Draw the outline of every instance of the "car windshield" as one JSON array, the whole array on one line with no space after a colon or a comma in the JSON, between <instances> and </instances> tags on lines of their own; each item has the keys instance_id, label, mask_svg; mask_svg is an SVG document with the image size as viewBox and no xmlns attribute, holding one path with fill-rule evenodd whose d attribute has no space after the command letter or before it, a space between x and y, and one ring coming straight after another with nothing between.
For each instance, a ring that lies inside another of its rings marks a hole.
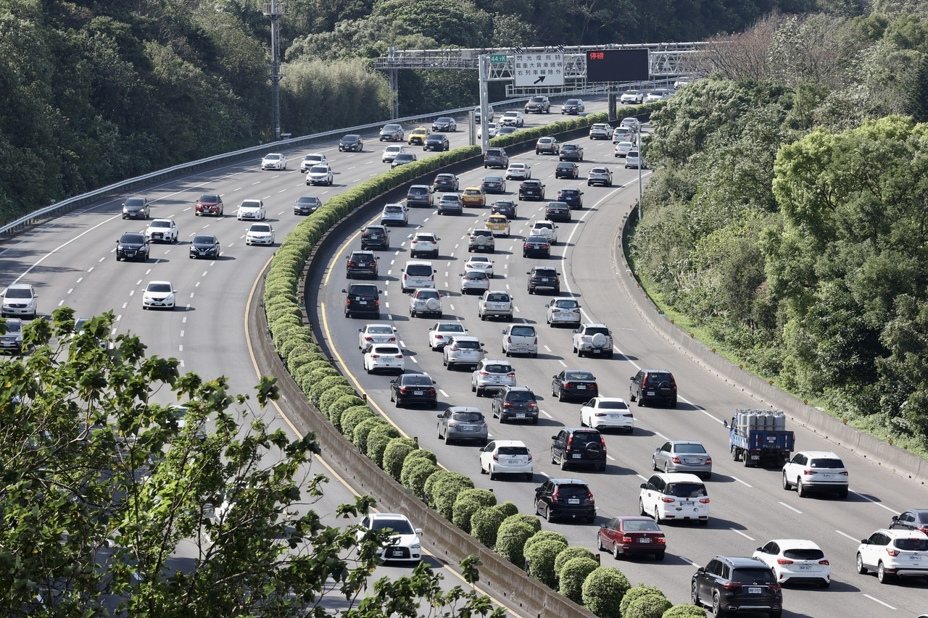
<instances>
[{"instance_id":1,"label":"car windshield","mask_svg":"<svg viewBox=\"0 0 928 618\"><path fill-rule=\"evenodd\" d=\"M894 544L897 549L905 551L928 551L928 539L918 538L900 538L895 540Z\"/></svg>"},{"instance_id":2,"label":"car windshield","mask_svg":"<svg viewBox=\"0 0 928 618\"><path fill-rule=\"evenodd\" d=\"M399 153L396 157L394 161L394 162L399 161L410 161L414 159L414 155L410 153Z\"/></svg>"},{"instance_id":3,"label":"car windshield","mask_svg":"<svg viewBox=\"0 0 928 618\"><path fill-rule=\"evenodd\" d=\"M412 527L408 521L404 519L381 519L380 518L372 520L372 530L381 530L390 529L399 534L414 534Z\"/></svg>"},{"instance_id":4,"label":"car windshield","mask_svg":"<svg viewBox=\"0 0 928 618\"><path fill-rule=\"evenodd\" d=\"M627 403L620 401L600 401L597 407L601 409L627 410L628 408Z\"/></svg>"},{"instance_id":5,"label":"car windshield","mask_svg":"<svg viewBox=\"0 0 928 618\"><path fill-rule=\"evenodd\" d=\"M201 196L199 201L202 203L217 203L221 200L218 195L210 194L206 194Z\"/></svg>"},{"instance_id":6,"label":"car windshield","mask_svg":"<svg viewBox=\"0 0 928 618\"><path fill-rule=\"evenodd\" d=\"M534 102L539 103L544 102L545 98L540 96L535 96L537 97L532 97L532 102Z\"/></svg>"},{"instance_id":7,"label":"car windshield","mask_svg":"<svg viewBox=\"0 0 928 618\"><path fill-rule=\"evenodd\" d=\"M511 365L499 364L489 364L484 367L484 371L491 373L508 373L512 371Z\"/></svg>"},{"instance_id":8,"label":"car windshield","mask_svg":"<svg viewBox=\"0 0 928 618\"><path fill-rule=\"evenodd\" d=\"M592 373L583 371L574 371L570 372L565 372L565 379L569 380L590 381L597 379Z\"/></svg>"},{"instance_id":9,"label":"car windshield","mask_svg":"<svg viewBox=\"0 0 928 618\"><path fill-rule=\"evenodd\" d=\"M456 412L452 413L453 420L465 422L479 422L484 420L482 413L478 412Z\"/></svg>"},{"instance_id":10,"label":"car windshield","mask_svg":"<svg viewBox=\"0 0 928 618\"><path fill-rule=\"evenodd\" d=\"M411 375L404 375L402 379L402 383L407 385L424 386L432 386L432 379L425 375L417 375L413 374Z\"/></svg>"},{"instance_id":11,"label":"car windshield","mask_svg":"<svg viewBox=\"0 0 928 618\"><path fill-rule=\"evenodd\" d=\"M370 334L393 334L393 329L389 326L369 326L366 331Z\"/></svg>"},{"instance_id":12,"label":"car windshield","mask_svg":"<svg viewBox=\"0 0 928 618\"><path fill-rule=\"evenodd\" d=\"M624 531L629 532L633 532L660 531L659 526L653 521L645 519L640 520L635 520L625 521L623 527Z\"/></svg>"},{"instance_id":13,"label":"car windshield","mask_svg":"<svg viewBox=\"0 0 928 618\"><path fill-rule=\"evenodd\" d=\"M528 451L527 447L523 446L499 446L497 449L497 453L501 455L513 456L522 455L527 455Z\"/></svg>"},{"instance_id":14,"label":"car windshield","mask_svg":"<svg viewBox=\"0 0 928 618\"><path fill-rule=\"evenodd\" d=\"M171 288L170 284L160 283L150 283L148 286L147 291L152 292L158 292L160 293L171 292Z\"/></svg>"},{"instance_id":15,"label":"car windshield","mask_svg":"<svg viewBox=\"0 0 928 618\"><path fill-rule=\"evenodd\" d=\"M401 130L401 125L397 124L388 124L384 126L383 130L388 131L394 131Z\"/></svg>"},{"instance_id":16,"label":"car windshield","mask_svg":"<svg viewBox=\"0 0 928 618\"><path fill-rule=\"evenodd\" d=\"M759 567L755 568L737 568L732 570L732 582L743 584L771 584L775 583L773 572L769 569L765 567Z\"/></svg>"},{"instance_id":17,"label":"car windshield","mask_svg":"<svg viewBox=\"0 0 928 618\"><path fill-rule=\"evenodd\" d=\"M454 341L454 347L457 349L479 349L479 342L475 341L467 340L461 341Z\"/></svg>"},{"instance_id":18,"label":"car windshield","mask_svg":"<svg viewBox=\"0 0 928 618\"><path fill-rule=\"evenodd\" d=\"M535 337L535 331L534 327L530 326L513 326L510 332L510 336L531 337Z\"/></svg>"},{"instance_id":19,"label":"car windshield","mask_svg":"<svg viewBox=\"0 0 928 618\"><path fill-rule=\"evenodd\" d=\"M125 203L126 206L144 206L144 199L140 198L128 198Z\"/></svg>"},{"instance_id":20,"label":"car windshield","mask_svg":"<svg viewBox=\"0 0 928 618\"><path fill-rule=\"evenodd\" d=\"M211 236L195 236L193 240L193 244L212 244L215 242L215 238ZM254 226L251 228L254 229Z\"/></svg>"},{"instance_id":21,"label":"car windshield","mask_svg":"<svg viewBox=\"0 0 928 618\"><path fill-rule=\"evenodd\" d=\"M693 498L704 497L707 495L704 485L698 483L682 482L677 483L670 483L667 487L665 493L676 497L685 498Z\"/></svg>"},{"instance_id":22,"label":"car windshield","mask_svg":"<svg viewBox=\"0 0 928 618\"><path fill-rule=\"evenodd\" d=\"M509 302L509 295L501 293L497 293L495 294L489 294L487 297L487 301L492 302Z\"/></svg>"},{"instance_id":23,"label":"car windshield","mask_svg":"<svg viewBox=\"0 0 928 618\"><path fill-rule=\"evenodd\" d=\"M454 120L452 118L448 117L439 117L436 121L436 122L441 123L446 123L451 122Z\"/></svg>"},{"instance_id":24,"label":"car windshield","mask_svg":"<svg viewBox=\"0 0 928 618\"><path fill-rule=\"evenodd\" d=\"M121 239L121 242L125 244L142 244L144 241L144 236L140 234L124 234Z\"/></svg>"},{"instance_id":25,"label":"car windshield","mask_svg":"<svg viewBox=\"0 0 928 618\"><path fill-rule=\"evenodd\" d=\"M578 99L568 99L565 103L565 105L574 105L579 104L580 100Z\"/></svg>"},{"instance_id":26,"label":"car windshield","mask_svg":"<svg viewBox=\"0 0 928 618\"><path fill-rule=\"evenodd\" d=\"M700 444L677 444L674 449L676 453L695 454L705 454L706 452L705 448Z\"/></svg>"},{"instance_id":27,"label":"car windshield","mask_svg":"<svg viewBox=\"0 0 928 618\"><path fill-rule=\"evenodd\" d=\"M252 225L249 231L254 232L271 232L271 226L267 224L256 224Z\"/></svg>"},{"instance_id":28,"label":"car windshield","mask_svg":"<svg viewBox=\"0 0 928 618\"><path fill-rule=\"evenodd\" d=\"M786 558L796 560L819 560L825 558L824 553L819 549L804 548L800 549L788 549L784 550L783 555Z\"/></svg>"},{"instance_id":29,"label":"car windshield","mask_svg":"<svg viewBox=\"0 0 928 618\"><path fill-rule=\"evenodd\" d=\"M343 137L341 141L348 142L356 142L360 140L360 136L356 134L350 134Z\"/></svg>"},{"instance_id":30,"label":"car windshield","mask_svg":"<svg viewBox=\"0 0 928 618\"><path fill-rule=\"evenodd\" d=\"M319 198L312 196L303 196L298 199L298 203L311 205L319 202Z\"/></svg>"},{"instance_id":31,"label":"car windshield","mask_svg":"<svg viewBox=\"0 0 928 618\"><path fill-rule=\"evenodd\" d=\"M5 324L5 335L13 335L21 332L21 322L17 320L7 320Z\"/></svg>"},{"instance_id":32,"label":"car windshield","mask_svg":"<svg viewBox=\"0 0 928 618\"><path fill-rule=\"evenodd\" d=\"M281 155L277 154L267 154L265 158L269 160L277 160L281 158Z\"/></svg>"},{"instance_id":33,"label":"car windshield","mask_svg":"<svg viewBox=\"0 0 928 618\"><path fill-rule=\"evenodd\" d=\"M442 324L438 326L437 331L444 333L464 333L465 331L464 327L460 324L456 323L451 323L447 324Z\"/></svg>"},{"instance_id":34,"label":"car windshield","mask_svg":"<svg viewBox=\"0 0 928 618\"><path fill-rule=\"evenodd\" d=\"M328 171L328 166L319 165L318 166L314 166L310 169L310 173L327 173Z\"/></svg>"},{"instance_id":35,"label":"car windshield","mask_svg":"<svg viewBox=\"0 0 928 618\"><path fill-rule=\"evenodd\" d=\"M245 201L241 203L241 208L245 209L246 208L260 208L260 202L254 201Z\"/></svg>"},{"instance_id":36,"label":"car windshield","mask_svg":"<svg viewBox=\"0 0 928 618\"><path fill-rule=\"evenodd\" d=\"M835 458L824 458L820 459L812 459L810 463L810 467L815 468L821 468L842 469L845 467L842 460Z\"/></svg>"},{"instance_id":37,"label":"car windshield","mask_svg":"<svg viewBox=\"0 0 928 618\"><path fill-rule=\"evenodd\" d=\"M172 224L168 221L160 221L156 220L151 223L151 227L156 228L170 228Z\"/></svg>"},{"instance_id":38,"label":"car windshield","mask_svg":"<svg viewBox=\"0 0 928 618\"><path fill-rule=\"evenodd\" d=\"M928 523L928 510L924 511L919 511L914 513L916 521L923 523Z\"/></svg>"}]
</instances>

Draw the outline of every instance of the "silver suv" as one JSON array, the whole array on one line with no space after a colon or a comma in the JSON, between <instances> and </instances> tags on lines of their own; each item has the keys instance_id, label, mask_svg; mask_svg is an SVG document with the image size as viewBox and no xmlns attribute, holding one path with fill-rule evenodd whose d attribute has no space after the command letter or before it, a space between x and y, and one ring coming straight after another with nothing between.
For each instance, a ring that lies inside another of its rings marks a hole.
<instances>
[{"instance_id":1,"label":"silver suv","mask_svg":"<svg viewBox=\"0 0 928 618\"><path fill-rule=\"evenodd\" d=\"M513 319L513 303L511 295L507 291L491 290L484 293L482 297L478 302L478 316L483 322L489 318L501 318L511 322Z\"/></svg>"},{"instance_id":2,"label":"silver suv","mask_svg":"<svg viewBox=\"0 0 928 618\"><path fill-rule=\"evenodd\" d=\"M495 253L495 240L492 230L483 228L481 229L475 229L471 232L468 243L468 252L477 251Z\"/></svg>"},{"instance_id":3,"label":"silver suv","mask_svg":"<svg viewBox=\"0 0 928 618\"><path fill-rule=\"evenodd\" d=\"M466 335L456 335L442 348L443 354L443 363L446 368L450 370L459 365L465 365L475 368L485 356L485 351L481 343L477 337Z\"/></svg>"},{"instance_id":4,"label":"silver suv","mask_svg":"<svg viewBox=\"0 0 928 618\"><path fill-rule=\"evenodd\" d=\"M612 358L613 354L613 338L608 327L602 324L595 324L590 323L581 325L574 331L572 344L574 353L581 357L585 354L603 356L607 358Z\"/></svg>"},{"instance_id":5,"label":"silver suv","mask_svg":"<svg viewBox=\"0 0 928 618\"><path fill-rule=\"evenodd\" d=\"M516 386L516 375L514 369L508 360L493 360L485 359L480 361L472 374L471 389L478 397L482 396L488 389L496 389L502 386Z\"/></svg>"},{"instance_id":6,"label":"silver suv","mask_svg":"<svg viewBox=\"0 0 928 618\"><path fill-rule=\"evenodd\" d=\"M548 303L546 311L546 321L549 326L567 325L576 328L581 325L581 307L578 301L572 298L555 298Z\"/></svg>"}]
</instances>

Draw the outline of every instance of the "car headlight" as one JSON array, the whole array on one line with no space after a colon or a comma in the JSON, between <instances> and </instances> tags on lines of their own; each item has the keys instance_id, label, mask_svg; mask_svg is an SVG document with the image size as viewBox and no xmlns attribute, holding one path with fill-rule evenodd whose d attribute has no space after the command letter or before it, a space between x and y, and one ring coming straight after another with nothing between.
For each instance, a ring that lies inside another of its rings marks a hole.
<instances>
[{"instance_id":1,"label":"car headlight","mask_svg":"<svg viewBox=\"0 0 928 618\"><path fill-rule=\"evenodd\" d=\"M421 544L419 543L415 543L410 546L411 551L412 550L417 551L421 550Z\"/></svg>"}]
</instances>

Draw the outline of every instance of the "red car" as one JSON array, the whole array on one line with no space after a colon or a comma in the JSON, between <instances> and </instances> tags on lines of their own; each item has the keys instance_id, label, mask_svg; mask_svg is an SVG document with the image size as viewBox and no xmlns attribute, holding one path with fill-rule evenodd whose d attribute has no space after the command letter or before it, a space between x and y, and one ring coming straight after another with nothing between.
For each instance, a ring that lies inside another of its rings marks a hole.
<instances>
[{"instance_id":1,"label":"red car","mask_svg":"<svg viewBox=\"0 0 928 618\"><path fill-rule=\"evenodd\" d=\"M657 560L664 560L666 545L665 535L655 521L651 517L635 516L621 516L612 519L598 530L598 547L600 551L609 551L618 559L624 556L640 555L644 554L651 555Z\"/></svg>"},{"instance_id":2,"label":"red car","mask_svg":"<svg viewBox=\"0 0 928 618\"><path fill-rule=\"evenodd\" d=\"M203 194L196 203L195 208L195 216L204 215L222 216L224 210L221 196L217 194Z\"/></svg>"}]
</instances>

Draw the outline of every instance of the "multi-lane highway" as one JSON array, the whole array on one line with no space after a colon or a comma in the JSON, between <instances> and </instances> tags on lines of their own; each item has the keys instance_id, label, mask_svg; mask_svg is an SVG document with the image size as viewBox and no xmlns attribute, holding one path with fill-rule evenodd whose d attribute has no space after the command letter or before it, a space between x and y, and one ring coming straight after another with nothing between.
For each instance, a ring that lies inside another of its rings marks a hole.
<instances>
[{"instance_id":1,"label":"multi-lane highway","mask_svg":"<svg viewBox=\"0 0 928 618\"><path fill-rule=\"evenodd\" d=\"M496 239L494 289L507 289L515 296L516 320L535 324L540 331L538 358L511 358L520 385L530 386L540 398L541 418L537 426L510 424L489 419L493 438L523 440L533 452L537 471L534 481L496 480L480 475L475 445L446 445L437 438L435 411L397 408L389 402L389 376L365 374L357 344L357 330L367 322L390 321L397 327L408 371L427 371L438 383L440 406L476 405L490 417L490 401L470 392L470 371L444 369L440 354L429 350L426 331L436 320L409 316L407 295L401 293L399 279L413 231L433 231L441 238L439 259L434 259L437 287L445 291L443 319L458 319L485 344L489 358L501 358L501 322L482 322L477 316L477 296L461 296L458 278L468 257L467 233L484 221L488 210L466 209L463 217L444 217L429 209L410 209L410 225L392 230L392 250L381 253L379 284L384 295L380 320L344 318L345 254L361 247L357 231L330 253L327 272L317 274L321 286L312 285L322 327L344 367L359 388L405 432L436 453L444 466L470 474L477 484L515 502L522 512L533 512L533 490L545 476L582 478L591 485L603 524L609 516L638 513L639 484L651 474L651 452L666 439L702 440L713 457L715 474L707 486L712 503L709 526L663 525L669 540L665 562L623 561L617 564L632 580L660 586L675 603L689 600L689 580L697 564L705 564L714 554L747 555L773 538L809 538L820 544L830 561L834 580L829 589L789 588L784 593L786 616L911 616L928 609L924 578L881 586L873 576L858 575L853 567L858 540L885 525L902 509L928 504L928 491L806 431L797 430L797 450L835 450L850 468L851 492L849 499L802 498L781 488L779 471L744 467L730 459L723 421L736 408L762 405L683 355L645 324L618 283L614 250L623 215L637 196L637 174L612 156L612 143L580 140L586 151L583 174L595 163L608 164L615 172L614 188L587 187L585 181L554 180L555 156L527 154L517 159L532 164L533 177L543 179L550 199L560 187L582 186L585 210L575 211L573 223L559 224L557 245L551 260L522 258L521 243L533 220L543 218L544 202L521 202L510 239ZM609 458L607 472L561 471L548 456L552 436L562 426L579 426L579 404L560 403L550 395L551 376L568 367L590 370L597 376L601 394L627 397L629 376L642 367L671 369L680 388L680 404L677 409L634 407L638 429L631 435L606 435ZM546 327L544 306L550 297L526 293L526 273L532 265L556 265L563 274L562 294L579 298L587 321L607 323L614 332L618 354L611 360L578 358L571 351L571 330ZM544 524L565 534L571 542L595 549L596 525ZM477 184L487 172L481 168L461 175L461 187ZM514 195L519 183L510 180L508 191ZM613 558L604 554L604 564L613 564Z\"/></svg>"}]
</instances>

